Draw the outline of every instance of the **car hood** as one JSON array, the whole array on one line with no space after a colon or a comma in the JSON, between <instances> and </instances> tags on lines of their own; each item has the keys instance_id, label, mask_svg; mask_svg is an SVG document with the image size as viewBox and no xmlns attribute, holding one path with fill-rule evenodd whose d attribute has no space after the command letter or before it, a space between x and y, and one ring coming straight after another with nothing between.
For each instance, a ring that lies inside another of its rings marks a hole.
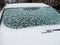
<instances>
[{"instance_id":1,"label":"car hood","mask_svg":"<svg viewBox=\"0 0 60 45\"><path fill-rule=\"evenodd\" d=\"M39 32L50 30L56 29L60 29L60 24L54 25L50 25L38 26L31 27L23 28L16 29L7 27L3 24L0 26L0 30L3 31L8 31L6 30L11 31L41 31Z\"/></svg>"},{"instance_id":2,"label":"car hood","mask_svg":"<svg viewBox=\"0 0 60 45\"><path fill-rule=\"evenodd\" d=\"M27 27L29 28L14 29L8 28L3 25L0 27L1 31L0 30L1 34L1 38L0 36L2 44L0 45L60 45L60 32L58 30L57 32L45 33L44 34L41 32L46 32L44 31L54 29L59 29L60 25L56 25L44 26L29 27L31 28Z\"/></svg>"}]
</instances>

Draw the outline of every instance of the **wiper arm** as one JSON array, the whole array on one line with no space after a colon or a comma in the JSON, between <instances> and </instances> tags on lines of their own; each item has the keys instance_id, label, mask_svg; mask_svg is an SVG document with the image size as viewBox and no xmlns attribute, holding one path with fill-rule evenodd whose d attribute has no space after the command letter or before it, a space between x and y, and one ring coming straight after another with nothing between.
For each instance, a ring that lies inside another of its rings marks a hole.
<instances>
[{"instance_id":1,"label":"wiper arm","mask_svg":"<svg viewBox=\"0 0 60 45\"><path fill-rule=\"evenodd\" d=\"M41 32L44 34L45 33L49 33L54 32L52 30L48 30L45 32Z\"/></svg>"},{"instance_id":2,"label":"wiper arm","mask_svg":"<svg viewBox=\"0 0 60 45\"><path fill-rule=\"evenodd\" d=\"M51 33L55 31L60 31L60 29L54 29L50 30L46 30L46 32L42 32L43 34L46 33Z\"/></svg>"},{"instance_id":3,"label":"wiper arm","mask_svg":"<svg viewBox=\"0 0 60 45\"><path fill-rule=\"evenodd\" d=\"M60 29L53 29L53 31L60 31Z\"/></svg>"}]
</instances>

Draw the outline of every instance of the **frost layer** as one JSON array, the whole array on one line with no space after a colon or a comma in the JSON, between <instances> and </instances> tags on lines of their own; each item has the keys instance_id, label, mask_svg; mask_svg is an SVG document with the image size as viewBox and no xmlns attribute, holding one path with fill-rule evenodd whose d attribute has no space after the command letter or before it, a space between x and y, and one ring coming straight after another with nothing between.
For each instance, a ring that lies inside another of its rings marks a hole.
<instances>
[{"instance_id":1,"label":"frost layer","mask_svg":"<svg viewBox=\"0 0 60 45\"><path fill-rule=\"evenodd\" d=\"M3 22L6 26L11 28L15 28L18 29L16 28L28 27L33 26L46 25L52 25L59 24L60 22L60 14L59 14L51 7L45 7L39 8L33 7L30 7L26 8L17 8L9 9L5 9L3 16L4 14Z\"/></svg>"}]
</instances>

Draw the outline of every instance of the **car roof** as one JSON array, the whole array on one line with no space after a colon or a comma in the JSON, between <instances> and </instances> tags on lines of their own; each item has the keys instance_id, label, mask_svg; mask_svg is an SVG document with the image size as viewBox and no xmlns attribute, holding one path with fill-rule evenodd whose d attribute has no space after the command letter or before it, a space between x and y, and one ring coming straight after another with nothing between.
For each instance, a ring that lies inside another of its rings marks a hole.
<instances>
[{"instance_id":1,"label":"car roof","mask_svg":"<svg viewBox=\"0 0 60 45\"><path fill-rule=\"evenodd\" d=\"M22 7L49 7L49 6L43 3L15 3L11 4L6 4L5 8L11 8Z\"/></svg>"}]
</instances>

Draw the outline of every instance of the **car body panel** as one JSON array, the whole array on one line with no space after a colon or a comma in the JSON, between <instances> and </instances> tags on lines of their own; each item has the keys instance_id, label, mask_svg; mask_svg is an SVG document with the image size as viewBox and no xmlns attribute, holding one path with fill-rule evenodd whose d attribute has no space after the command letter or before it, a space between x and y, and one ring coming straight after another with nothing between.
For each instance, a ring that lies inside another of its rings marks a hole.
<instances>
[{"instance_id":1,"label":"car body panel","mask_svg":"<svg viewBox=\"0 0 60 45\"><path fill-rule=\"evenodd\" d=\"M60 45L60 32L59 31L56 31L56 32L51 32L51 33L42 33L42 32L45 32L46 30L58 29L60 25L58 26L58 25L55 26L55 25L52 25L52 26L38 26L38 27L31 27L31 28L28 27L28 28L22 28L22 29L11 29L11 28L7 28L7 27L5 27L4 25L0 29L2 29L1 31L1 42L2 42L2 45ZM2 29L3 28L3 29Z\"/></svg>"},{"instance_id":2,"label":"car body panel","mask_svg":"<svg viewBox=\"0 0 60 45\"><path fill-rule=\"evenodd\" d=\"M60 26L58 26L58 27L57 26L56 27L54 26L52 27L52 26L49 27L49 26L46 27L46 26L45 27L42 26L42 27L32 27L30 28L28 27L28 28L22 28L22 29L11 29L11 28L8 28L3 26L0 29L2 31L0 31L0 37L1 39L0 40L2 43L1 45L60 45L60 31L56 31L57 32L43 33L43 32L46 32L47 30L56 29L60 28ZM56 28L57 27L57 28Z\"/></svg>"},{"instance_id":3,"label":"car body panel","mask_svg":"<svg viewBox=\"0 0 60 45\"><path fill-rule=\"evenodd\" d=\"M3 45L60 45L60 31L53 31L53 29L60 29L60 24L54 25L50 25L38 26L30 27L17 29L14 29L7 27L2 23L1 22L0 31L0 44ZM4 8L10 8L15 7L10 5L6 7ZM47 30L51 30L51 32L47 32ZM17 7L16 5L15 9ZM26 8L26 3L25 6ZM19 5L18 7L20 7ZM39 5L38 4L38 6L39 6ZM34 5L34 7L35 7L35 6Z\"/></svg>"}]
</instances>

